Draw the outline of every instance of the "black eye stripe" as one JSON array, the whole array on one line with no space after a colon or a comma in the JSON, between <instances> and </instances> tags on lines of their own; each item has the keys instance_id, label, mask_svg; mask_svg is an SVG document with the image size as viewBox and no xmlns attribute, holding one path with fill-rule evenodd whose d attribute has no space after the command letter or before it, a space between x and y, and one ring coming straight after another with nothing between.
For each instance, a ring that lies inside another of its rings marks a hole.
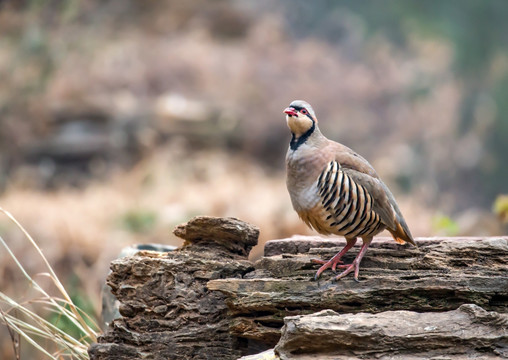
<instances>
[{"instance_id":1,"label":"black eye stripe","mask_svg":"<svg viewBox=\"0 0 508 360\"><path fill-rule=\"evenodd\" d=\"M313 112L308 104L309 108L306 107L298 104L292 104L292 103L288 106L292 109L296 111L302 112L302 115L306 116L314 122L315 121L314 118ZM305 110L307 113L305 114L301 111Z\"/></svg>"},{"instance_id":2,"label":"black eye stripe","mask_svg":"<svg viewBox=\"0 0 508 360\"><path fill-rule=\"evenodd\" d=\"M311 111L304 107L299 105L294 105L290 104L290 107L297 111L302 112L300 111L305 110L306 112L305 114L301 113L306 116L314 122L313 116L311 115Z\"/></svg>"}]
</instances>

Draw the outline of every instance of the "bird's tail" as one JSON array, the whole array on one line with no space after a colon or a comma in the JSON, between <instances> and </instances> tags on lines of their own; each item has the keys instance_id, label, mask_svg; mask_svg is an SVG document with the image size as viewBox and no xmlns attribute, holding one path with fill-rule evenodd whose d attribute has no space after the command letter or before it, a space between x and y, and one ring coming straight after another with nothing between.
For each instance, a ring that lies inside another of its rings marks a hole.
<instances>
[{"instance_id":1,"label":"bird's tail","mask_svg":"<svg viewBox=\"0 0 508 360\"><path fill-rule=\"evenodd\" d=\"M395 241L400 244L404 244L407 242L411 243L412 245L417 246L409 229L403 217L397 214L396 219L396 227L393 231L393 229L388 229L389 231L392 235Z\"/></svg>"}]
</instances>

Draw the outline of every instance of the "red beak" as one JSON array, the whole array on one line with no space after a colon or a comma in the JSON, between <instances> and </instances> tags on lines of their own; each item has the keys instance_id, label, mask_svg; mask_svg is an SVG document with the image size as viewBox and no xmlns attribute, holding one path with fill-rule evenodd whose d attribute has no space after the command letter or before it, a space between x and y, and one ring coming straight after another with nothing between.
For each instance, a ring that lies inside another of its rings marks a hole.
<instances>
[{"instance_id":1,"label":"red beak","mask_svg":"<svg viewBox=\"0 0 508 360\"><path fill-rule=\"evenodd\" d=\"M290 107L289 107L284 110L284 113L290 116L297 116L297 113L294 108Z\"/></svg>"}]
</instances>

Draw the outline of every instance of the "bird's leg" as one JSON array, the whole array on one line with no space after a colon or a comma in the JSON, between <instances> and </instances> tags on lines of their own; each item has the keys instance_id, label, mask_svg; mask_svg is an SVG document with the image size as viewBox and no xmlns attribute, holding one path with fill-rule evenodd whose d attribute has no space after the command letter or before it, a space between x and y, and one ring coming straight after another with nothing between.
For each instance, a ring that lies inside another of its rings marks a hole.
<instances>
[{"instance_id":1,"label":"bird's leg","mask_svg":"<svg viewBox=\"0 0 508 360\"><path fill-rule=\"evenodd\" d=\"M313 259L311 260L313 263L322 264L322 265L318 270L314 277L316 281L320 276L327 268L332 267L332 271L335 272L338 263L342 263L341 259L344 254L352 247L354 246L356 242L356 238L351 238L353 239L346 239L347 243L345 247L328 261L319 260L317 259Z\"/></svg>"},{"instance_id":2,"label":"bird's leg","mask_svg":"<svg viewBox=\"0 0 508 360\"><path fill-rule=\"evenodd\" d=\"M354 280L358 282L359 268L361 261L369 246L372 241L372 238L363 238L363 244L360 250L360 251L352 263L348 265L341 265L337 266L340 268L344 268L346 269L333 280L337 281L344 277L354 270Z\"/></svg>"}]
</instances>

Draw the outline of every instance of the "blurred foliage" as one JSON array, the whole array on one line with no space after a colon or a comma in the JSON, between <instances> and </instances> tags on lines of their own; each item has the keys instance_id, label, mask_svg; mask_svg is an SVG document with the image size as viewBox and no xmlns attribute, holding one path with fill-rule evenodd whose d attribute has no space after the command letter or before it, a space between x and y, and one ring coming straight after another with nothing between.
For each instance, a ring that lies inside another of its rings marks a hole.
<instances>
[{"instance_id":1,"label":"blurred foliage","mask_svg":"<svg viewBox=\"0 0 508 360\"><path fill-rule=\"evenodd\" d=\"M456 236L459 232L460 229L458 224L448 216L441 214L439 214L433 217L432 223L433 229L435 233L441 234L445 236Z\"/></svg>"},{"instance_id":2,"label":"blurred foliage","mask_svg":"<svg viewBox=\"0 0 508 360\"><path fill-rule=\"evenodd\" d=\"M493 206L493 210L496 215L500 218L503 223L508 224L508 195L499 195L496 199Z\"/></svg>"},{"instance_id":3,"label":"blurred foliage","mask_svg":"<svg viewBox=\"0 0 508 360\"><path fill-rule=\"evenodd\" d=\"M308 98L323 117L323 128L330 137L344 142L370 159L383 177L414 197L420 189L423 203L435 207L450 205L446 213L475 206L489 208L497 194L507 192L508 164L508 103L508 37L508 3L500 0L479 1L467 0L306 1L256 2L224 0L154 1L52 1L28 0L0 3L0 37L0 77L5 80L0 88L0 171L0 185L16 166L29 160L38 167L32 172L20 172L24 182L36 171L63 180L55 159L45 153L33 161L33 143L57 132L85 132L78 126L64 128L61 124L87 120L98 128L89 138L95 140L109 129L106 146L98 152L113 163L125 160L117 154L129 154L122 146L130 146L140 152L133 162L154 151L155 147L172 139L176 119L154 118L154 105L173 93L227 110L242 124L230 142L209 141L222 148L231 143L281 170L288 135L279 110L294 95ZM141 232L154 218L141 212L123 215L122 226L133 232ZM422 37L440 44L430 52L423 51ZM101 159L85 169L94 168L98 173L110 165ZM202 123L195 121L203 139L211 135ZM263 119L255 119L251 109L263 109ZM389 169L392 159L398 156L405 160ZM66 172L76 159L71 157L62 166ZM383 167L376 166L381 155L387 159ZM455 91L460 92L460 104L457 112ZM452 69L448 69L450 52L453 53ZM443 193L450 194L451 201L441 199ZM439 141L448 144L441 146L428 145ZM119 145L118 151L106 153ZM388 55L378 55L388 49Z\"/></svg>"},{"instance_id":4,"label":"blurred foliage","mask_svg":"<svg viewBox=\"0 0 508 360\"><path fill-rule=\"evenodd\" d=\"M478 128L488 127L484 138L486 154L478 170L473 172L459 170L449 186L466 176L474 183L473 187L486 196L485 205L494 199L500 189L507 190L508 166L508 109L508 66L506 62L508 54L508 21L508 2L503 0L452 0L444 1L436 0L336 1L326 0L311 2L301 0L285 2L288 8L289 24L298 36L318 36L326 38L330 41L339 41L347 33L343 13L351 12L363 21L367 35L374 36L384 34L397 46L406 47L411 37L415 34L447 41L454 50L454 71L462 82L462 99L460 107L460 119L456 137L463 137L469 132L478 132ZM485 98L495 104L493 120L481 118L481 108Z\"/></svg>"},{"instance_id":5,"label":"blurred foliage","mask_svg":"<svg viewBox=\"0 0 508 360\"><path fill-rule=\"evenodd\" d=\"M501 0L478 1L474 0L450 0L446 1L434 0L420 1L416 0L354 1L337 1L325 0L310 2L300 0L286 2L286 6L293 11L288 11L289 23L300 36L306 35L324 37L331 41L337 41L346 31L341 13L350 11L363 20L369 35L374 36L380 32L386 35L396 44L403 46L407 44L408 37L416 31L422 35L448 39L455 50L455 69L462 77L480 73L482 69L487 69L495 55L507 51L508 39L508 24L505 20L508 13L508 2ZM290 21L293 19L302 19L303 21Z\"/></svg>"},{"instance_id":6,"label":"blurred foliage","mask_svg":"<svg viewBox=\"0 0 508 360\"><path fill-rule=\"evenodd\" d=\"M498 193L507 191L508 165L508 116L508 105L504 99L508 98L508 21L508 2L500 0L453 0L445 1L431 0L341 1L321 0L310 2L304 0L256 3L225 0L210 2L204 0L149 2L138 0L81 2L77 0L55 1L28 0L20 2L2 2L0 8L11 9L0 18L1 42L16 50L16 56L9 58L9 66L0 66L0 76L9 79L0 91L0 115L17 115L2 117L1 143L28 143L49 128L52 114L48 113L46 99L41 94L49 93L47 84L55 73L65 78L65 66L78 68L84 65L77 60L101 51L101 39L107 39L107 44L122 43L122 35L134 30L143 29L140 33L149 42L158 37L170 39L187 34L200 27L207 30L214 42L240 47L247 46L242 52L249 52L249 31L268 14L276 16L284 31L268 29L276 48L279 41L289 42L293 48L303 37L326 41L351 58L369 57L368 43L353 40L355 52L348 48L348 39L367 37L375 42L384 37L400 48L410 51L415 35L444 42L453 50L453 68L461 87L460 119L451 142L456 143L472 134L482 143L481 160L474 169L465 167L450 175L442 174L435 180L441 192L453 192L457 184L467 178L467 184L460 189L476 196L471 202L488 207ZM162 54L173 61L165 61L166 76L158 66L150 66L153 76L147 71L138 75L146 84L138 83L133 95L141 97L160 93L169 89L211 99L220 106L241 101L247 108L264 104L271 98L256 70L270 69L269 78L282 89L285 85L280 78L284 75L267 50L265 63L250 69L240 67L235 74L244 70L255 79L242 79L250 86L243 86L240 95L235 87L228 93L226 88L220 100L211 98L197 74L217 73L210 61L193 55L203 68L177 64L178 56ZM251 138L259 138L260 134L242 139L245 148L268 147L259 151L267 159L273 159L273 147L280 143L281 133L278 128L263 132L264 144L250 143ZM97 89L101 90L101 80L108 91L116 88L111 77L100 78L87 88L72 87L61 93L73 99L94 94ZM405 101L415 103L419 99L430 97L437 84L423 79L412 87L404 89ZM403 179L405 189L409 191L417 176L413 174ZM9 158L21 157L12 146L2 150ZM20 125L20 119L37 118L37 125ZM130 71L139 59L121 58L129 65L125 68ZM329 86L320 76L314 75L315 81L325 89ZM129 88L129 79L120 79L121 86ZM261 60L251 55L253 65ZM268 111L280 104L268 104ZM145 56L157 58L158 52ZM324 95L316 94L316 98L326 99ZM66 64L65 58L76 56ZM418 151L418 144L413 144L414 150ZM189 46L188 53L196 50ZM0 183L7 181L0 176ZM209 77L209 83L217 80ZM280 36L287 31L288 37ZM247 134L253 129L246 127Z\"/></svg>"},{"instance_id":7,"label":"blurred foliage","mask_svg":"<svg viewBox=\"0 0 508 360\"><path fill-rule=\"evenodd\" d=\"M155 224L157 219L157 215L154 211L142 210L137 209L135 210L131 210L125 214L123 216L121 220L123 227L132 232L137 233L143 233L151 230Z\"/></svg>"}]
</instances>

